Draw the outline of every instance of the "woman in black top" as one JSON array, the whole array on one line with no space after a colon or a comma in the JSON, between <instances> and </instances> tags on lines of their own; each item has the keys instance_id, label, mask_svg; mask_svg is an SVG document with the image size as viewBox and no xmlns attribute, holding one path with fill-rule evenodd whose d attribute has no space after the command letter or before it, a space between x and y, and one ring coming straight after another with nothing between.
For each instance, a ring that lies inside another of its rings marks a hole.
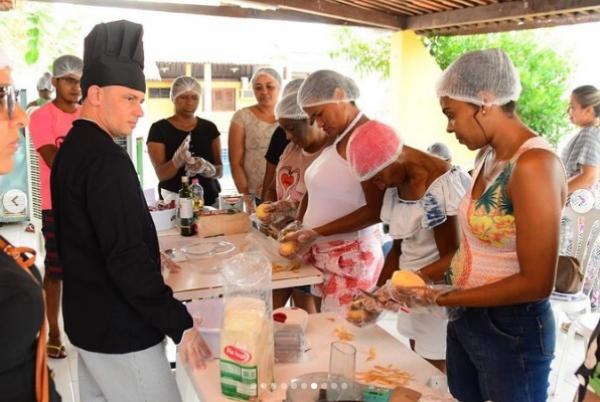
<instances>
[{"instance_id":1,"label":"woman in black top","mask_svg":"<svg viewBox=\"0 0 600 402\"><path fill-rule=\"evenodd\" d=\"M197 177L204 190L204 197L205 205L213 205L221 189L218 180L222 175L221 147L219 138L220 134L215 124L207 120L195 116L201 91L199 83L192 77L183 76L174 80L171 89L171 98L175 107L175 114L167 119L162 119L156 122L151 126L147 141L149 155L159 180L159 192L162 199L166 191L177 193L181 187L181 177L188 171L190 178ZM203 172L204 162L214 165L214 169L207 169L210 173L195 174L199 171Z\"/></svg>"},{"instance_id":2,"label":"woman in black top","mask_svg":"<svg viewBox=\"0 0 600 402\"><path fill-rule=\"evenodd\" d=\"M275 176L276 167L284 150L290 141L286 138L285 130L278 126L271 138L267 152L265 155L266 165L265 177L263 183L263 192L261 198L263 202L268 201L276 201L277 197L274 188L273 183Z\"/></svg>"},{"instance_id":3,"label":"woman in black top","mask_svg":"<svg viewBox=\"0 0 600 402\"><path fill-rule=\"evenodd\" d=\"M0 255L0 343L3 347L0 362L0 400L7 402L61 401L60 397L56 392L52 380L36 392L36 349L38 345L38 332L44 337L48 332L41 332L41 324L45 321L44 305L41 286L41 277L35 265L31 265L28 272L16 263L14 258L6 254L3 246ZM16 101L15 91L12 86L11 71L8 60L0 48L0 174L6 174L13 169L13 157L20 139L19 130L27 125L27 117ZM43 359L38 364L44 368L39 372L47 374L47 368ZM45 351L41 354L45 357Z\"/></svg>"}]
</instances>

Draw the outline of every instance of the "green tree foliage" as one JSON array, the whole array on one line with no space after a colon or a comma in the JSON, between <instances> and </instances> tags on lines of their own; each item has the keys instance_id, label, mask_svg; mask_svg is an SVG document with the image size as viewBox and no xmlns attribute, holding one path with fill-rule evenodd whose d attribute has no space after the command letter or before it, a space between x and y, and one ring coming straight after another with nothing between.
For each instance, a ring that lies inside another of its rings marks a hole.
<instances>
[{"instance_id":1,"label":"green tree foliage","mask_svg":"<svg viewBox=\"0 0 600 402\"><path fill-rule=\"evenodd\" d=\"M567 55L560 54L549 47L542 44L537 33L530 31L465 36L432 36L424 38L424 42L440 67L444 69L454 60L467 51L489 48L501 48L509 54L520 74L523 90L518 103L518 113L526 124L549 140L555 146L568 128L568 119L566 113L567 101L564 97L568 87L568 81L572 68ZM354 63L356 72L363 75L370 73L378 73L386 79L390 72L390 59L391 39L389 35L382 36L374 40L369 41L358 38L349 28L341 28L338 33L339 48L329 54L333 58L342 58Z\"/></svg>"},{"instance_id":2,"label":"green tree foliage","mask_svg":"<svg viewBox=\"0 0 600 402\"><path fill-rule=\"evenodd\" d=\"M567 129L568 119L566 114L567 102L564 96L568 88L568 82L572 67L567 56L559 54L554 50L541 44L534 32L527 31L467 36L433 36L424 38L424 42L440 67L444 69L454 60L464 53L470 51L489 48L501 48L510 56L520 75L523 90L518 103L518 113L526 124L556 145Z\"/></svg>"},{"instance_id":3,"label":"green tree foliage","mask_svg":"<svg viewBox=\"0 0 600 402\"><path fill-rule=\"evenodd\" d=\"M339 48L329 53L330 58L340 58L354 63L354 68L357 73L363 76L373 73L379 74L384 78L388 78L390 73L390 58L391 40L390 35L381 36L374 40L370 41L361 39L352 32L349 28L344 27L339 29L337 35L337 39L340 44Z\"/></svg>"},{"instance_id":4,"label":"green tree foliage","mask_svg":"<svg viewBox=\"0 0 600 402\"><path fill-rule=\"evenodd\" d=\"M12 11L2 13L0 20L0 46L11 54L20 55L22 59L13 59L17 68L23 68L41 66L41 68L49 70L54 59L61 55L75 53L76 43L81 27L78 22L72 19L66 20L57 19L52 11L52 6L48 5L22 2L17 4L17 8Z\"/></svg>"}]
</instances>

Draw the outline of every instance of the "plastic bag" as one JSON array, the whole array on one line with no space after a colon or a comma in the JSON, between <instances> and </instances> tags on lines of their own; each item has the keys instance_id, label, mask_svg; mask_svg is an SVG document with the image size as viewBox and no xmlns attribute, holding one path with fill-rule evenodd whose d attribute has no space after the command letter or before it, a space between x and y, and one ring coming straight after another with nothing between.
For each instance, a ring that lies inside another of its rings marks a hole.
<instances>
[{"instance_id":1,"label":"plastic bag","mask_svg":"<svg viewBox=\"0 0 600 402\"><path fill-rule=\"evenodd\" d=\"M261 252L244 252L224 261L222 273L224 282L224 315L221 332L220 367L221 392L225 397L245 401L260 399L265 390L260 384L273 384L274 350L272 308L271 269L268 259Z\"/></svg>"},{"instance_id":2,"label":"plastic bag","mask_svg":"<svg viewBox=\"0 0 600 402\"><path fill-rule=\"evenodd\" d=\"M278 240L281 242L285 236L289 233L291 233L299 230L302 229L302 222L298 220L294 220L281 229L279 232Z\"/></svg>"},{"instance_id":3,"label":"plastic bag","mask_svg":"<svg viewBox=\"0 0 600 402\"><path fill-rule=\"evenodd\" d=\"M288 200L278 200L280 201L269 202L265 202L256 208L256 215L262 224L277 224L280 222L284 221L288 223L295 218L297 208L297 204ZM282 227L285 225L279 225Z\"/></svg>"},{"instance_id":4,"label":"plastic bag","mask_svg":"<svg viewBox=\"0 0 600 402\"><path fill-rule=\"evenodd\" d=\"M436 300L442 295L457 289L453 286L444 284L432 284L420 287L402 287L394 286L390 283L387 283L388 291L392 300L409 308L412 313L419 314L430 314L437 317L452 320L453 318L448 313L448 309L442 306L436 305Z\"/></svg>"},{"instance_id":5,"label":"plastic bag","mask_svg":"<svg viewBox=\"0 0 600 402\"><path fill-rule=\"evenodd\" d=\"M375 299L375 297L362 294L354 297L353 301L351 302L346 311L346 320L357 327L363 327L375 324L385 309L385 306L383 302Z\"/></svg>"},{"instance_id":6,"label":"plastic bag","mask_svg":"<svg viewBox=\"0 0 600 402\"><path fill-rule=\"evenodd\" d=\"M279 243L270 237L264 236L255 232L252 232L247 235L245 240L247 245L244 251L249 251L258 249L270 260L272 268L272 273L295 270L300 268L302 261L297 258L286 258L280 255L278 250L279 248Z\"/></svg>"}]
</instances>

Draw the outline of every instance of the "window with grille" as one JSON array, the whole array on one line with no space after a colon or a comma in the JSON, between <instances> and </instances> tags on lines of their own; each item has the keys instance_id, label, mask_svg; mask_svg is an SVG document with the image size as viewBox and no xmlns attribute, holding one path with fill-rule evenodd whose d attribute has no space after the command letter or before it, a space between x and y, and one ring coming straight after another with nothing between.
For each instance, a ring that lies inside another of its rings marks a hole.
<instances>
[{"instance_id":1,"label":"window with grille","mask_svg":"<svg viewBox=\"0 0 600 402\"><path fill-rule=\"evenodd\" d=\"M212 88L212 107L213 111L236 111L236 88Z\"/></svg>"},{"instance_id":2,"label":"window with grille","mask_svg":"<svg viewBox=\"0 0 600 402\"><path fill-rule=\"evenodd\" d=\"M149 98L166 98L166 99L170 98L170 88L149 88Z\"/></svg>"}]
</instances>

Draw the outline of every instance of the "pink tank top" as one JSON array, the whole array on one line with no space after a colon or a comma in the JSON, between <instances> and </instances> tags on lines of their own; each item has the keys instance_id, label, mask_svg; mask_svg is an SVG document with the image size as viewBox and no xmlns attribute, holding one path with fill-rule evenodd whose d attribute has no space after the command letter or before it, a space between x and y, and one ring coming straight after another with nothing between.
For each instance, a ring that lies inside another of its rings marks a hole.
<instances>
[{"instance_id":1,"label":"pink tank top","mask_svg":"<svg viewBox=\"0 0 600 402\"><path fill-rule=\"evenodd\" d=\"M516 249L516 228L512 202L508 195L508 183L517 160L526 151L535 148L545 149L553 152L551 147L542 137L535 137L524 142L506 165L497 175L494 179L487 183L484 191L478 199L472 199L473 187L488 155L489 151L481 159L474 171L472 184L470 189L462 200L459 206L458 220L460 229L460 246L451 263L449 274L449 283L462 288L472 288L495 282L518 273L520 269Z\"/></svg>"}]
</instances>

